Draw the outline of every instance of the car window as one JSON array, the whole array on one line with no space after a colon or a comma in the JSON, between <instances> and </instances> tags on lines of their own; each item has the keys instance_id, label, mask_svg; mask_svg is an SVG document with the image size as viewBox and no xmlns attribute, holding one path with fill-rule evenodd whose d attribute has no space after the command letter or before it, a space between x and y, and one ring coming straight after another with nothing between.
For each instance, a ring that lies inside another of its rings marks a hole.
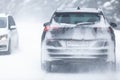
<instances>
[{"instance_id":1,"label":"car window","mask_svg":"<svg viewBox=\"0 0 120 80\"><path fill-rule=\"evenodd\" d=\"M7 18L4 17L0 17L0 28L5 28L7 25Z\"/></svg>"},{"instance_id":2,"label":"car window","mask_svg":"<svg viewBox=\"0 0 120 80\"><path fill-rule=\"evenodd\" d=\"M14 26L15 24L15 22L12 16L9 16L9 26Z\"/></svg>"},{"instance_id":3,"label":"car window","mask_svg":"<svg viewBox=\"0 0 120 80\"><path fill-rule=\"evenodd\" d=\"M80 12L82 13L55 13L54 18L55 21L59 23L66 23L71 24L75 24L83 22L96 22L100 21L100 17L98 13L86 13Z\"/></svg>"}]
</instances>

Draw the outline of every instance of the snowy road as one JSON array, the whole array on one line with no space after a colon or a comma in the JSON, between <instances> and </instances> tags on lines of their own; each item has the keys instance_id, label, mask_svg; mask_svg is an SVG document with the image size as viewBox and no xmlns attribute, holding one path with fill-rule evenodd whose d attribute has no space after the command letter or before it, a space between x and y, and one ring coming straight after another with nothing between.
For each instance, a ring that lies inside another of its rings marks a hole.
<instances>
[{"instance_id":1,"label":"snowy road","mask_svg":"<svg viewBox=\"0 0 120 80\"><path fill-rule=\"evenodd\" d=\"M40 32L40 28L39 24L34 24L30 22L29 21L26 25L26 23L21 22L16 25L20 25L16 27L18 27L19 39L19 50L15 51L10 55L0 55L0 80L40 80L41 73L40 64L40 35L41 37Z\"/></svg>"},{"instance_id":2,"label":"snowy road","mask_svg":"<svg viewBox=\"0 0 120 80\"><path fill-rule=\"evenodd\" d=\"M19 48L16 52L15 50L11 55L0 55L0 80L120 80L120 76L119 78L120 72L120 31L116 30L115 29L116 39L116 48L117 68L118 73L97 73L87 73L71 74L67 74L51 73L53 74L43 72L41 69L40 62L40 40L43 27L42 26L42 22L44 22L45 21L40 22L41 20L45 20L45 19L49 20L48 17L50 17L53 11L59 6L63 7L68 5L68 7L73 6L77 6L79 5L83 7L101 7L103 6L105 10L105 13L107 13L108 19L111 18L111 14L112 15L112 19L118 22L120 22L119 9L120 1L118 0L98 0L100 1L94 0L52 0L50 3L50 0L0 0L1 7L0 8L0 12L9 11L14 11L11 13L14 13L17 19L16 24L17 22L17 27L19 35ZM22 20L17 18L21 18L22 16ZM35 19L39 19L40 20L35 20Z\"/></svg>"},{"instance_id":3,"label":"snowy road","mask_svg":"<svg viewBox=\"0 0 120 80\"><path fill-rule=\"evenodd\" d=\"M57 80L55 79L60 80L120 80L118 79L119 74L98 74L94 73L82 74L58 74L52 73L54 74L48 74L41 71L40 64L40 41L42 30L42 26L39 22L32 20L34 21L28 21L27 23L21 22L17 23L18 27L19 37L19 48L16 52L15 50L11 55L0 55L0 80ZM120 51L119 53L120 44L119 43L120 37L117 37L117 62L119 62L120 54L119 56ZM118 31L116 31L117 36L118 36L120 32ZM108 77L111 76L113 77Z\"/></svg>"}]
</instances>

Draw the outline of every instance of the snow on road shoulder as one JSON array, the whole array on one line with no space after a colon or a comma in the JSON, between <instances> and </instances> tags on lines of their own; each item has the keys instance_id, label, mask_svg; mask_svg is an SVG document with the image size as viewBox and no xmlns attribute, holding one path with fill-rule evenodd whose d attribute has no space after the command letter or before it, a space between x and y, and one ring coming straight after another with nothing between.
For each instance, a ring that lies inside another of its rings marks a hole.
<instances>
[{"instance_id":1,"label":"snow on road shoulder","mask_svg":"<svg viewBox=\"0 0 120 80\"><path fill-rule=\"evenodd\" d=\"M15 51L10 55L1 55L0 58L0 80L40 80L41 75L39 74L41 74L40 61L40 38L41 36L40 27L39 23L38 23L34 21L28 21L27 23L23 22L20 22L20 20L18 24L17 22L17 27L19 35L19 50Z\"/></svg>"},{"instance_id":2,"label":"snow on road shoulder","mask_svg":"<svg viewBox=\"0 0 120 80\"><path fill-rule=\"evenodd\" d=\"M72 74L57 74L53 73L53 74L48 73L47 75L46 73L42 79L43 80L57 80L55 79L60 80L117 80L116 77L116 75L112 73L101 73L103 74L99 73L86 73Z\"/></svg>"}]
</instances>

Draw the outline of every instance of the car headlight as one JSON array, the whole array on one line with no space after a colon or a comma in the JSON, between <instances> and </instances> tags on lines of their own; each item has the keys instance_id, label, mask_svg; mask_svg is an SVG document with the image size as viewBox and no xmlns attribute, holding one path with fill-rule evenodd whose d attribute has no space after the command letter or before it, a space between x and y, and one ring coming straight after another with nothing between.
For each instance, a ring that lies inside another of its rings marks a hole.
<instances>
[{"instance_id":1,"label":"car headlight","mask_svg":"<svg viewBox=\"0 0 120 80\"><path fill-rule=\"evenodd\" d=\"M8 37L8 35L6 34L4 35L0 35L0 40L6 40Z\"/></svg>"}]
</instances>

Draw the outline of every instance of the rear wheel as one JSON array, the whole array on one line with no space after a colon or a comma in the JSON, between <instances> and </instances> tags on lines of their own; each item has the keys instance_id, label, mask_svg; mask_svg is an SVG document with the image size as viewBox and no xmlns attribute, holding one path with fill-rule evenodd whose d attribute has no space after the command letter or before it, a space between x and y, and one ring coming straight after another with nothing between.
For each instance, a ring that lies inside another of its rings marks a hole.
<instances>
[{"instance_id":1,"label":"rear wheel","mask_svg":"<svg viewBox=\"0 0 120 80\"><path fill-rule=\"evenodd\" d=\"M43 65L43 69L47 72L52 72L52 66L51 62L45 62Z\"/></svg>"},{"instance_id":2,"label":"rear wheel","mask_svg":"<svg viewBox=\"0 0 120 80\"><path fill-rule=\"evenodd\" d=\"M116 63L114 62L109 62L108 65L108 70L114 72L116 71Z\"/></svg>"}]
</instances>

